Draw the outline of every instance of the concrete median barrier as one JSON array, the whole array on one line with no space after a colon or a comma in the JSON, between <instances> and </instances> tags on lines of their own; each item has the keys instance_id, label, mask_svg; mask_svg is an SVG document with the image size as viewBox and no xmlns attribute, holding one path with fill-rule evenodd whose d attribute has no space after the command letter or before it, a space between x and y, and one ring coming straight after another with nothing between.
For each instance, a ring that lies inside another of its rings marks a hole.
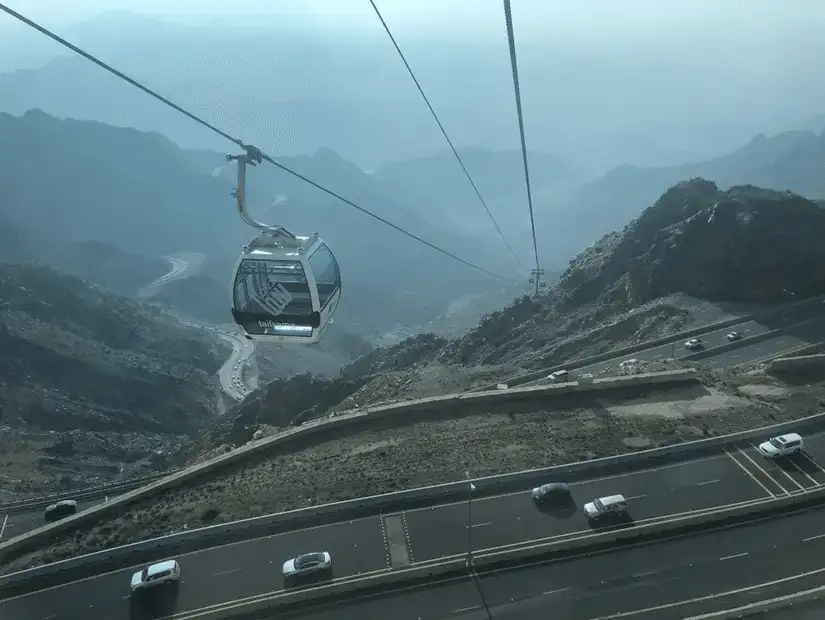
<instances>
[{"instance_id":1,"label":"concrete median barrier","mask_svg":"<svg viewBox=\"0 0 825 620\"><path fill-rule=\"evenodd\" d=\"M600 380L582 385L572 383L520 390L496 391L485 394L476 394L466 398L461 394L433 397L407 402L367 408L358 411L346 412L332 418L311 422L271 437L252 442L232 452L183 470L133 491L129 491L106 503L89 508L71 517L36 529L0 544L0 561L14 553L18 554L45 544L59 535L95 521L122 513L129 505L232 465L253 455L259 457L273 450L288 446L292 442L316 435L320 441L324 435L340 436L341 431L355 432L366 429L380 421L396 416L408 424L416 421L416 416L425 416L435 411L444 411L444 417L452 417L458 414L456 407L474 407L506 402L547 399L575 392L635 388L650 385L696 381L695 371L689 369Z\"/></svg>"},{"instance_id":2,"label":"concrete median barrier","mask_svg":"<svg viewBox=\"0 0 825 620\"><path fill-rule=\"evenodd\" d=\"M704 326L622 348L583 358L572 360L549 367L515 376L502 381L511 388L526 384L536 380L541 379L558 370L574 370L594 364L631 355L652 348L678 342L737 325L749 321L767 320L781 316L790 310L821 304L825 297L819 297L806 299L774 309L714 323ZM496 390L496 384L490 384L471 390L473 392Z\"/></svg>"},{"instance_id":3,"label":"concrete median barrier","mask_svg":"<svg viewBox=\"0 0 825 620\"><path fill-rule=\"evenodd\" d=\"M162 556L179 554L265 536L270 534L383 513L459 500L466 496L466 480L327 504L197 529L122 546L0 576L0 597L31 591L77 579L150 561ZM478 497L528 489L536 484L550 480L573 481L647 468L675 461L681 457L711 454L730 444L777 435L791 430L802 431L825 425L825 412L805 418L733 434L609 457L482 478L472 479Z\"/></svg>"},{"instance_id":4,"label":"concrete median barrier","mask_svg":"<svg viewBox=\"0 0 825 620\"><path fill-rule=\"evenodd\" d=\"M520 548L503 551L486 552L482 550L473 554L473 570L480 575L492 571L520 567L548 559L561 560L581 555L619 550L629 544L650 543L675 536L688 535L749 522L758 519L782 516L788 512L822 505L825 501L825 490L810 492L787 498L766 500L748 505L693 516L689 515L648 525L635 526L604 532L596 532L549 543L533 545L526 543ZM345 597L369 595L413 585L442 582L446 579L463 574L469 576L469 569L460 567L462 559L441 563L406 571L392 571L369 578L304 593L295 598L283 597L255 603L254 613L259 614L265 610L286 609L332 603ZM236 614L230 617L242 618L254 610L250 610L241 616Z\"/></svg>"},{"instance_id":5,"label":"concrete median barrier","mask_svg":"<svg viewBox=\"0 0 825 620\"><path fill-rule=\"evenodd\" d=\"M705 350L700 351L680 358L680 361L697 361L718 355L722 353L765 341L787 333L791 330L807 325L823 321L823 317L818 317L813 319L808 320L745 338Z\"/></svg>"},{"instance_id":6,"label":"concrete median barrier","mask_svg":"<svg viewBox=\"0 0 825 620\"><path fill-rule=\"evenodd\" d=\"M687 617L683 620L730 620L734 619L764 617L768 612L786 608L820 599L825 597L825 585L790 594L728 609ZM822 617L818 614L809 616L809 620Z\"/></svg>"},{"instance_id":7,"label":"concrete median barrier","mask_svg":"<svg viewBox=\"0 0 825 620\"><path fill-rule=\"evenodd\" d=\"M333 604L352 597L374 596L402 588L421 587L451 579L470 577L471 571L479 575L492 571L515 568L550 559L561 560L587 554L615 551L634 543L653 543L657 540L692 534L749 522L758 519L774 517L795 510L825 504L825 491L813 491L788 498L759 501L749 505L697 515L689 515L652 524L585 534L579 537L540 544L525 543L521 547L502 551L478 551L472 555L472 570L467 565L465 559L436 560L423 566L392 570L362 578L344 579L336 583L305 588L294 592L287 591L267 594L202 610L185 611L179 620L193 620L197 618L250 620L275 611L294 612L304 608Z\"/></svg>"},{"instance_id":8,"label":"concrete median barrier","mask_svg":"<svg viewBox=\"0 0 825 620\"><path fill-rule=\"evenodd\" d=\"M165 472L124 479L100 485L81 487L76 489L50 494L26 497L21 499L7 502L0 504L0 514L20 512L46 506L62 499L83 499L108 494L122 490L145 485L153 481L177 472L179 470L170 470Z\"/></svg>"}]
</instances>

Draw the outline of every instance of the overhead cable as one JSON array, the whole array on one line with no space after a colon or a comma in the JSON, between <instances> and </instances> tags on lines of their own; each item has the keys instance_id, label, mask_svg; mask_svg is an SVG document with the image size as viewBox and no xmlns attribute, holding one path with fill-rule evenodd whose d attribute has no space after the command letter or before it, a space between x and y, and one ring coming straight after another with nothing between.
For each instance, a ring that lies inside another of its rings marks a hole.
<instances>
[{"instance_id":1,"label":"overhead cable","mask_svg":"<svg viewBox=\"0 0 825 620\"><path fill-rule=\"evenodd\" d=\"M525 136L520 90L513 24L510 0L504 0L504 8L510 55L519 128L522 154L528 201L529 212L536 265L536 273L540 272L539 259L538 255L532 195Z\"/></svg>"},{"instance_id":2,"label":"overhead cable","mask_svg":"<svg viewBox=\"0 0 825 620\"><path fill-rule=\"evenodd\" d=\"M256 148L229 134L180 106L63 38L46 28L0 2L0 9L4 12L81 56L161 102L245 150L252 148ZM492 272L460 257L436 245L368 210L282 164L257 148L263 159L280 169L405 235L467 266L492 277L507 281L511 279Z\"/></svg>"},{"instance_id":3,"label":"overhead cable","mask_svg":"<svg viewBox=\"0 0 825 620\"><path fill-rule=\"evenodd\" d=\"M522 271L527 270L505 237L497 221L491 212L458 152L435 111L395 38L392 32L377 6L374 0L369 0L375 12L407 70L449 146L455 158L459 164L471 186L502 240Z\"/></svg>"}]
</instances>

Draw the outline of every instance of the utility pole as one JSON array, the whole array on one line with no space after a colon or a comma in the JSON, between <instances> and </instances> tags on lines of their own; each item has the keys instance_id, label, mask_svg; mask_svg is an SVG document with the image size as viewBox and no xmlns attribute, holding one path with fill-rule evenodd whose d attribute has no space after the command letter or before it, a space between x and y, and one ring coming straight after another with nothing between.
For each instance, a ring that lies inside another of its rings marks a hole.
<instances>
[{"instance_id":1,"label":"utility pole","mask_svg":"<svg viewBox=\"0 0 825 620\"><path fill-rule=\"evenodd\" d=\"M530 277L529 282L534 284L535 287L534 296L538 296L539 292L539 289L544 287L545 285L543 277L545 273L544 269L538 268L530 270Z\"/></svg>"},{"instance_id":2,"label":"utility pole","mask_svg":"<svg viewBox=\"0 0 825 620\"><path fill-rule=\"evenodd\" d=\"M468 469L465 473L468 484L468 513L467 522L468 538L467 561L468 568L472 570L473 563L472 552L472 531L473 527L472 516L472 505L473 493L476 489L475 485L473 485L470 479L470 473Z\"/></svg>"}]
</instances>

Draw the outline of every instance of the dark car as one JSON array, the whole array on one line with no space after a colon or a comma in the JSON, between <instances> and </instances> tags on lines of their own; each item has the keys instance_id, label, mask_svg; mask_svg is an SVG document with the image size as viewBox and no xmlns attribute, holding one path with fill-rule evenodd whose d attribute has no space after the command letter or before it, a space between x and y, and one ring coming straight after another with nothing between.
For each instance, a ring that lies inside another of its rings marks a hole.
<instances>
[{"instance_id":1,"label":"dark car","mask_svg":"<svg viewBox=\"0 0 825 620\"><path fill-rule=\"evenodd\" d=\"M570 491L569 486L565 483L558 482L554 483L548 483L532 489L532 497L534 501L540 504L551 501L556 501L569 498Z\"/></svg>"},{"instance_id":2,"label":"dark car","mask_svg":"<svg viewBox=\"0 0 825 620\"><path fill-rule=\"evenodd\" d=\"M62 500L50 505L45 509L44 514L46 521L55 521L72 515L76 513L77 503L75 500Z\"/></svg>"}]
</instances>

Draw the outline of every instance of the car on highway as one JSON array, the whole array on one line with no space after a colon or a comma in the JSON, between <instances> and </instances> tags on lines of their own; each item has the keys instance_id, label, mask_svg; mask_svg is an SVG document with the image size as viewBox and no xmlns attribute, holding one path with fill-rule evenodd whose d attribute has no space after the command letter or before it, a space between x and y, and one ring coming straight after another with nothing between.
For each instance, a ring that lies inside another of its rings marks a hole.
<instances>
[{"instance_id":1,"label":"car on highway","mask_svg":"<svg viewBox=\"0 0 825 620\"><path fill-rule=\"evenodd\" d=\"M740 333L736 331L731 331L733 332L728 333L726 337L729 341L733 341L740 340L742 336L741 335Z\"/></svg>"},{"instance_id":2,"label":"car on highway","mask_svg":"<svg viewBox=\"0 0 825 620\"><path fill-rule=\"evenodd\" d=\"M623 516L627 514L628 508L627 501L622 494L617 494L596 499L592 502L586 503L583 508L586 516L592 520L598 520L608 516Z\"/></svg>"},{"instance_id":3,"label":"car on highway","mask_svg":"<svg viewBox=\"0 0 825 620\"><path fill-rule=\"evenodd\" d=\"M327 573L331 572L331 555L327 552L313 552L303 554L288 560L283 564L282 573L285 580L290 580L301 577L322 573Z\"/></svg>"},{"instance_id":4,"label":"car on highway","mask_svg":"<svg viewBox=\"0 0 825 620\"><path fill-rule=\"evenodd\" d=\"M44 514L45 520L49 522L56 521L75 514L77 509L77 502L74 500L61 500L46 507Z\"/></svg>"},{"instance_id":5,"label":"car on highway","mask_svg":"<svg viewBox=\"0 0 825 620\"><path fill-rule=\"evenodd\" d=\"M692 350L701 349L703 346L703 342L698 338L692 338L687 341L684 345L687 349Z\"/></svg>"},{"instance_id":6,"label":"car on highway","mask_svg":"<svg viewBox=\"0 0 825 620\"><path fill-rule=\"evenodd\" d=\"M132 575L130 583L131 592L135 593L163 585L173 584L174 585L178 583L180 576L180 566L176 560L172 559L147 566Z\"/></svg>"},{"instance_id":7,"label":"car on highway","mask_svg":"<svg viewBox=\"0 0 825 620\"><path fill-rule=\"evenodd\" d=\"M570 496L570 491L569 486L565 483L556 482L544 484L533 489L531 495L533 500L539 504L566 499Z\"/></svg>"},{"instance_id":8,"label":"car on highway","mask_svg":"<svg viewBox=\"0 0 825 620\"><path fill-rule=\"evenodd\" d=\"M796 433L790 433L772 438L758 445L758 451L769 458L788 456L804 449L804 442L801 436Z\"/></svg>"},{"instance_id":9,"label":"car on highway","mask_svg":"<svg viewBox=\"0 0 825 620\"><path fill-rule=\"evenodd\" d=\"M547 380L553 383L557 383L564 382L569 380L569 372L566 370L559 370L554 372L547 376Z\"/></svg>"}]
</instances>

